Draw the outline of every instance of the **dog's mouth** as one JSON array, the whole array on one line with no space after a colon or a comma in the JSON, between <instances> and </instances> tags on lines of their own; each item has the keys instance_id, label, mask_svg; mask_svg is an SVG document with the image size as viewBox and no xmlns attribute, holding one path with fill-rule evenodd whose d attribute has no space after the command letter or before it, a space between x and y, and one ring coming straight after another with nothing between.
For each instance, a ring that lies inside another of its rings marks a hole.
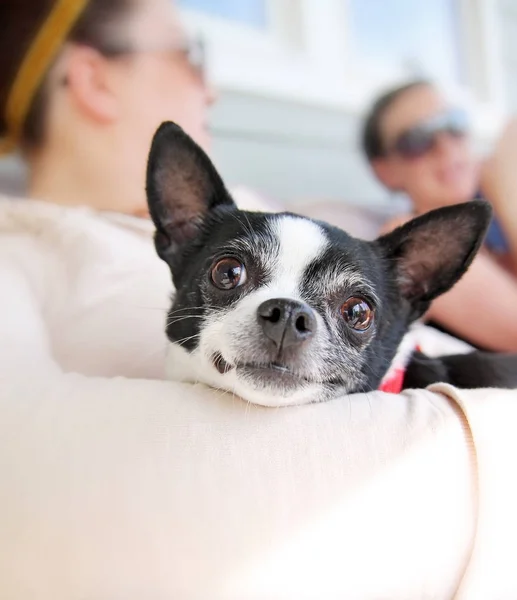
<instances>
[{"instance_id":1,"label":"dog's mouth","mask_svg":"<svg viewBox=\"0 0 517 600\"><path fill-rule=\"evenodd\" d=\"M273 387L286 389L290 389L304 387L314 382L303 376L296 373L287 366L273 362L268 364L242 363L236 365L236 369L239 376L252 381L254 385L259 385L263 387Z\"/></svg>"},{"instance_id":2,"label":"dog's mouth","mask_svg":"<svg viewBox=\"0 0 517 600\"><path fill-rule=\"evenodd\" d=\"M220 353L217 353L212 356L212 362L214 366L220 374L225 374L231 371L235 367L226 361Z\"/></svg>"},{"instance_id":3,"label":"dog's mouth","mask_svg":"<svg viewBox=\"0 0 517 600\"><path fill-rule=\"evenodd\" d=\"M291 389L303 387L309 385L326 384L335 385L341 383L336 380L318 381L307 377L295 371L287 365L276 362L264 363L244 362L231 365L223 358L221 354L215 354L212 359L214 365L221 374L227 374L234 369L239 376L252 382L254 386L258 385L262 387L279 387L285 389Z\"/></svg>"}]
</instances>

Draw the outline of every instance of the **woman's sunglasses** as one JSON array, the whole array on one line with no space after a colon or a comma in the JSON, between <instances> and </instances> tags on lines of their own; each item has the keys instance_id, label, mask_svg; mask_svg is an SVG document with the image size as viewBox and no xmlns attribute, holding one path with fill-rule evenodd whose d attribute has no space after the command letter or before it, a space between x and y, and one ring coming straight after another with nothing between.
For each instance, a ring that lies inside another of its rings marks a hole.
<instances>
[{"instance_id":1,"label":"woman's sunglasses","mask_svg":"<svg viewBox=\"0 0 517 600\"><path fill-rule=\"evenodd\" d=\"M203 80L205 80L206 66L206 60L205 45L203 39L198 37L175 42L156 44L151 44L145 47L139 48L129 46L115 45L106 45L94 48L107 58L114 59L128 55L142 53L169 53L172 55L181 56L192 70ZM65 76L61 82L64 86L68 84L68 80Z\"/></svg>"},{"instance_id":2,"label":"woman's sunglasses","mask_svg":"<svg viewBox=\"0 0 517 600\"><path fill-rule=\"evenodd\" d=\"M387 154L395 153L405 159L416 159L422 157L434 148L439 135L445 134L458 139L463 138L468 134L469 128L468 118L466 112L460 109L452 109L423 121L399 135L399 136L387 151Z\"/></svg>"},{"instance_id":3,"label":"woman's sunglasses","mask_svg":"<svg viewBox=\"0 0 517 600\"><path fill-rule=\"evenodd\" d=\"M106 47L99 49L102 54L109 57L114 57L127 54L164 52L183 56L190 67L202 77L204 77L206 60L205 45L201 37L193 38L156 44L151 44L145 47L138 48L118 46Z\"/></svg>"}]
</instances>

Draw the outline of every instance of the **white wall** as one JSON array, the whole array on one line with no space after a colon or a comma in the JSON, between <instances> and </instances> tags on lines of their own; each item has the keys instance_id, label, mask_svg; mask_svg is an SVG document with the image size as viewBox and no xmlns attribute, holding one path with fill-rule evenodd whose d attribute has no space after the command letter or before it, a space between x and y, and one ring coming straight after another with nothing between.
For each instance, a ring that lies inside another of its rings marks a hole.
<instances>
[{"instance_id":1,"label":"white wall","mask_svg":"<svg viewBox=\"0 0 517 600\"><path fill-rule=\"evenodd\" d=\"M504 74L504 80L505 92L509 110L517 112L517 0L499 0L499 12L501 27L501 34L502 58Z\"/></svg>"}]
</instances>

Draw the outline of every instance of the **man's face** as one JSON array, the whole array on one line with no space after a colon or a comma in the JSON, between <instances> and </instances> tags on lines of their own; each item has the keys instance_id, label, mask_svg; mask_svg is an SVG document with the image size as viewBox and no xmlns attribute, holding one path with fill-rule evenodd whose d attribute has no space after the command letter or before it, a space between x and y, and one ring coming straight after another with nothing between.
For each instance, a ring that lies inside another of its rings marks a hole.
<instances>
[{"instance_id":1,"label":"man's face","mask_svg":"<svg viewBox=\"0 0 517 600\"><path fill-rule=\"evenodd\" d=\"M409 195L419 211L429 210L436 207L470 200L475 194L478 183L478 165L473 155L469 137L466 131L439 131L428 137L428 144L423 144L419 152L404 151L404 144L400 144L401 138L421 127L425 128L427 124L440 119L447 121L450 108L443 97L431 86L421 85L405 92L390 105L381 119L380 130L385 156L373 162L373 167L380 180L390 189L403 191Z\"/></svg>"}]
</instances>

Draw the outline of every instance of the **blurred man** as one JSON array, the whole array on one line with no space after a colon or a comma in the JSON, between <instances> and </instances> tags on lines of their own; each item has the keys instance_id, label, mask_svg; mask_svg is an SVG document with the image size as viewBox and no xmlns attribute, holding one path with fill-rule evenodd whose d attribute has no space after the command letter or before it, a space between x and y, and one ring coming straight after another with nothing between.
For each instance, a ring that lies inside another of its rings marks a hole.
<instances>
[{"instance_id":1,"label":"blurred man","mask_svg":"<svg viewBox=\"0 0 517 600\"><path fill-rule=\"evenodd\" d=\"M405 193L411 200L414 214L420 214L441 206L468 201L476 197L484 196L492 202L496 215L488 234L484 250L465 277L454 289L433 304L429 316L445 329L475 345L494 350L517 351L517 227L515 233L506 215L517 213L517 180L508 177L507 152L501 152L501 145L493 158L484 165L476 158L472 147L467 117L464 111L449 104L446 98L430 82L418 80L392 90L377 99L368 113L363 130L363 150L376 176L388 189ZM391 229L408 219L409 214L389 224L386 229Z\"/></svg>"}]
</instances>

